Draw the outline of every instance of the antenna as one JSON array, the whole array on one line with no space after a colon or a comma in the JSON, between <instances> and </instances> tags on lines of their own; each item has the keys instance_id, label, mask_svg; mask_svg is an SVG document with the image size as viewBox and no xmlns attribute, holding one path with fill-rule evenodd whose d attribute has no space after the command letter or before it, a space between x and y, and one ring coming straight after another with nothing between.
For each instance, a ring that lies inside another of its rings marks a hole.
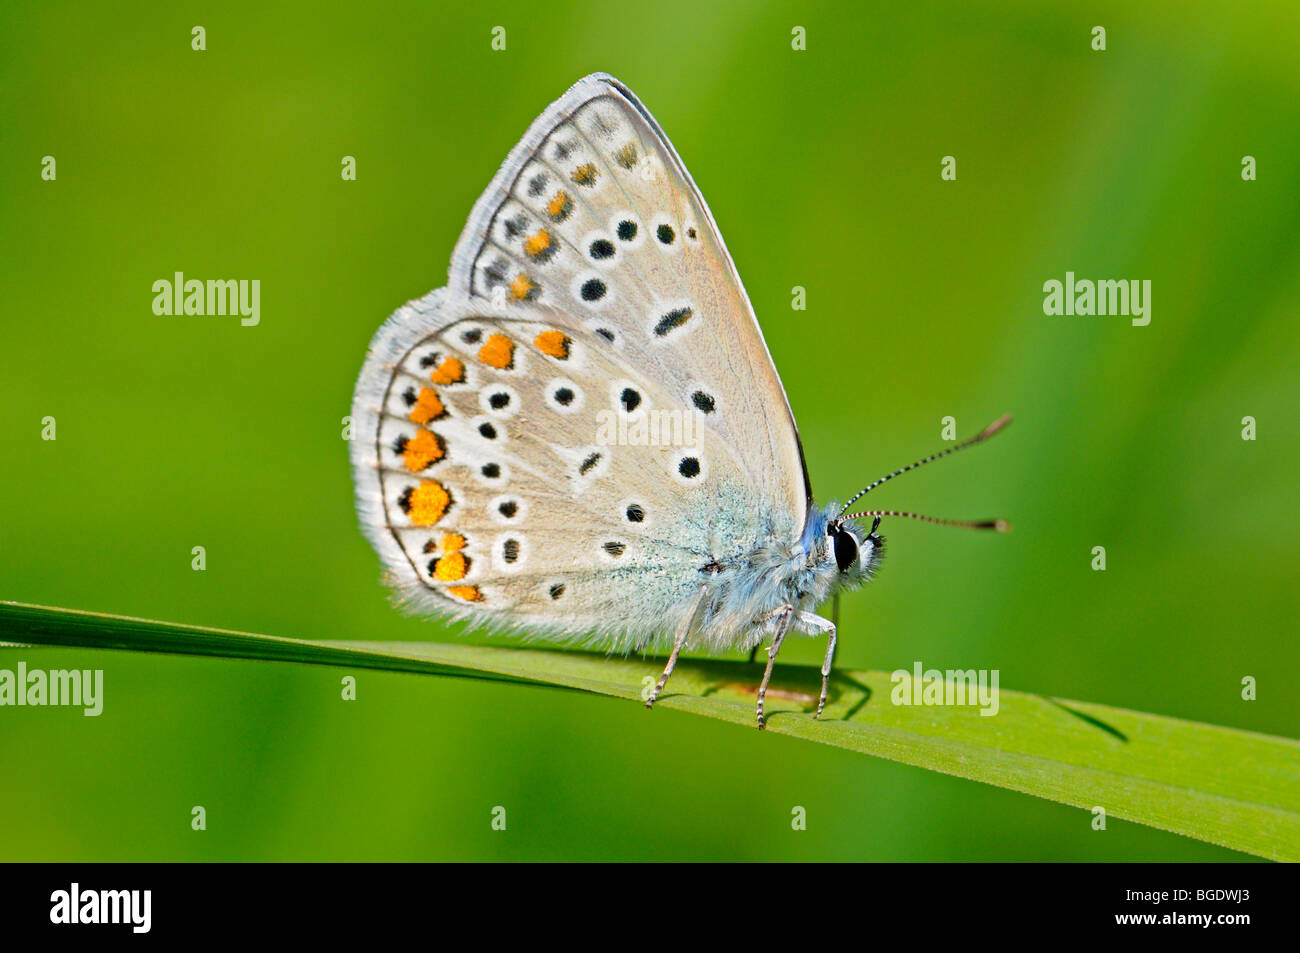
<instances>
[{"instance_id":1,"label":"antenna","mask_svg":"<svg viewBox=\"0 0 1300 953\"><path fill-rule=\"evenodd\" d=\"M1010 531L1010 524L1005 520L1000 519L994 520L970 521L944 519L910 512L887 510L875 510L850 514L846 517L839 517L845 519L855 519L863 517L874 517L877 523L883 517L899 517L915 519L936 524L963 528L984 530L990 529L1005 533Z\"/></svg>"},{"instance_id":2,"label":"antenna","mask_svg":"<svg viewBox=\"0 0 1300 953\"><path fill-rule=\"evenodd\" d=\"M959 443L901 468L875 481L853 496L844 506L836 519L852 518L867 515L878 515L873 512L854 514L848 518L844 516L853 503L875 488L902 474L982 442L986 440L1010 424L1012 417L1007 414L998 418L978 434ZM881 511L879 515L901 516L920 519L948 525L964 525L973 528L1000 528L994 524L1003 521L995 521L983 523L964 523L956 521L950 521L908 513L890 512ZM998 531L1006 531L1004 527Z\"/></svg>"}]
</instances>

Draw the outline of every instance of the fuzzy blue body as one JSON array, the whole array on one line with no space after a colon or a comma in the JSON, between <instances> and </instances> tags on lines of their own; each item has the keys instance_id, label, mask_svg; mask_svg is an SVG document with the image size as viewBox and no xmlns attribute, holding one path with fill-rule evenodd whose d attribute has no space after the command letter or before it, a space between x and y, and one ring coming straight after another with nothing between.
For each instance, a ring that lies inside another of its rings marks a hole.
<instances>
[{"instance_id":1,"label":"fuzzy blue body","mask_svg":"<svg viewBox=\"0 0 1300 953\"><path fill-rule=\"evenodd\" d=\"M761 728L763 696L781 642L791 630L828 638L818 715L826 702L836 627L814 611L841 588L856 588L872 576L883 554L883 539L841 515L835 504L815 508L793 413L738 273L707 205L663 131L628 88L604 73L580 80L533 122L475 204L453 253L446 286L401 306L375 334L354 391L350 450L361 523L407 609L471 625L621 652L672 648L663 676L647 704L661 692L681 651L728 651L772 642L756 709ZM648 419L666 413L682 423L667 440Z\"/></svg>"},{"instance_id":2,"label":"fuzzy blue body","mask_svg":"<svg viewBox=\"0 0 1300 953\"><path fill-rule=\"evenodd\" d=\"M840 589L856 589L871 578L883 557L883 538L849 521L836 521L839 505L834 503L811 509L801 533L780 532L773 524L779 517L760 527L750 546L728 547L715 539L714 550L732 548L733 555L707 560L700 569L703 605L687 645L714 650L754 647L773 636L780 613L788 607L798 616L810 615ZM842 569L834 550L833 533L850 533L857 556ZM681 618L695 607L698 597L692 594L689 603L671 615ZM661 631L653 641L660 644L677 633ZM731 524L732 513L720 513L717 524ZM811 629L796 622L796 628L818 635L822 629Z\"/></svg>"}]
</instances>

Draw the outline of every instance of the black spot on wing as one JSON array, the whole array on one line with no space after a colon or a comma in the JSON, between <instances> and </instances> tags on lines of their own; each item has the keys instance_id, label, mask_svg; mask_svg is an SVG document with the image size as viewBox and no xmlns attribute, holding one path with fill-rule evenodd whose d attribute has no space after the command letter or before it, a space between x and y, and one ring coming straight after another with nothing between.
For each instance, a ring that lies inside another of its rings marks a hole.
<instances>
[{"instance_id":1,"label":"black spot on wing","mask_svg":"<svg viewBox=\"0 0 1300 953\"><path fill-rule=\"evenodd\" d=\"M693 309L688 307L673 309L663 316L655 326L654 333L658 336L662 337L684 326L694 315Z\"/></svg>"}]
</instances>

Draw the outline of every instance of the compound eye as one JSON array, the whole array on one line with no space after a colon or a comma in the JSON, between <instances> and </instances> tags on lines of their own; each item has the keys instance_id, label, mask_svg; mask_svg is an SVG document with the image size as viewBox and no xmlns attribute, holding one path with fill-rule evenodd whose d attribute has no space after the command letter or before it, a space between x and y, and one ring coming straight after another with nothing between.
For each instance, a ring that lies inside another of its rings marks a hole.
<instances>
[{"instance_id":1,"label":"compound eye","mask_svg":"<svg viewBox=\"0 0 1300 953\"><path fill-rule=\"evenodd\" d=\"M841 530L834 533L833 540L834 553L838 568L841 573L846 572L857 560L859 552L858 542L849 531Z\"/></svg>"}]
</instances>

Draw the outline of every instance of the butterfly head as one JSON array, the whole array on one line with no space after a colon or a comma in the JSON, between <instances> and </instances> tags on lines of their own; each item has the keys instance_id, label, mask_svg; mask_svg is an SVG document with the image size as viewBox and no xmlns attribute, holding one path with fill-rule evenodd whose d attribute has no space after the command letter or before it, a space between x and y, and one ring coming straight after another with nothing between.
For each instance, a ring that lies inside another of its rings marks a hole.
<instances>
[{"instance_id":1,"label":"butterfly head","mask_svg":"<svg viewBox=\"0 0 1300 953\"><path fill-rule=\"evenodd\" d=\"M874 574L884 556L884 538L877 533L881 518L875 517L869 531L852 520L831 518L826 522L827 556L834 561L841 585L855 587L864 583Z\"/></svg>"}]
</instances>

